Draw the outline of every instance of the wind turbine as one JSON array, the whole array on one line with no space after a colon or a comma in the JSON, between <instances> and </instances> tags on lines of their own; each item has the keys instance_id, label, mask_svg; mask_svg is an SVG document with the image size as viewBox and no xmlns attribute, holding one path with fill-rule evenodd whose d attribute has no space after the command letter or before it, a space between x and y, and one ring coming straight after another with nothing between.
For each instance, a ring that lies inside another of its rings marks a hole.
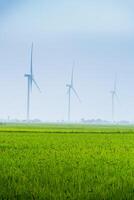
<instances>
[{"instance_id":1,"label":"wind turbine","mask_svg":"<svg viewBox=\"0 0 134 200\"><path fill-rule=\"evenodd\" d=\"M71 82L65 86L68 88L67 95L68 93L68 121L70 121L71 105L71 93L73 92L79 101L80 103L81 101L74 87L73 79L74 69L72 68Z\"/></svg>"},{"instance_id":2,"label":"wind turbine","mask_svg":"<svg viewBox=\"0 0 134 200\"><path fill-rule=\"evenodd\" d=\"M118 99L117 92L117 81L115 76L114 87L112 91L111 90L112 100L112 120L113 124L114 122L115 118L114 120L115 116L115 99Z\"/></svg>"},{"instance_id":3,"label":"wind turbine","mask_svg":"<svg viewBox=\"0 0 134 200\"><path fill-rule=\"evenodd\" d=\"M33 73L33 44L32 42L31 51L31 58L30 69L30 73L23 75L27 78L28 82L28 86L27 101L27 121L29 121L30 117L30 99L32 91L32 87L33 83L34 83L38 90L41 92L41 91L37 83L34 78Z\"/></svg>"}]
</instances>

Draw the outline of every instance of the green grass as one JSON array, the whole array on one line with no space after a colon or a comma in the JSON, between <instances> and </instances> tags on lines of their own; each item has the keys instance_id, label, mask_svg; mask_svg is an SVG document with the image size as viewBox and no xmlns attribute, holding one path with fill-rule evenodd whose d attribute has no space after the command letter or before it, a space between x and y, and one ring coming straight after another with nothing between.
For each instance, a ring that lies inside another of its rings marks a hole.
<instances>
[{"instance_id":1,"label":"green grass","mask_svg":"<svg viewBox=\"0 0 134 200\"><path fill-rule=\"evenodd\" d=\"M20 125L1 125L0 128L0 199L22 199L27 200L31 199L54 200L88 200L93 199L97 200L106 199L118 199L134 199L134 127L124 126L94 126L72 125Z\"/></svg>"}]
</instances>

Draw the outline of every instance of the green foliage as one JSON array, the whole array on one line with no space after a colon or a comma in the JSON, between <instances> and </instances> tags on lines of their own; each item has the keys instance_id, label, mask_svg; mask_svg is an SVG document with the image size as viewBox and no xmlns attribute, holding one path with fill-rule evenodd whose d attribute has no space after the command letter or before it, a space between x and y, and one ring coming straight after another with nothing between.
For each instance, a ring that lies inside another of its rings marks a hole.
<instances>
[{"instance_id":1,"label":"green foliage","mask_svg":"<svg viewBox=\"0 0 134 200\"><path fill-rule=\"evenodd\" d=\"M134 127L104 126L64 125L13 125L5 125L0 127L0 199L20 199L63 200L70 199L68 200L111 199L116 200L125 199L133 199L134 193Z\"/></svg>"}]
</instances>

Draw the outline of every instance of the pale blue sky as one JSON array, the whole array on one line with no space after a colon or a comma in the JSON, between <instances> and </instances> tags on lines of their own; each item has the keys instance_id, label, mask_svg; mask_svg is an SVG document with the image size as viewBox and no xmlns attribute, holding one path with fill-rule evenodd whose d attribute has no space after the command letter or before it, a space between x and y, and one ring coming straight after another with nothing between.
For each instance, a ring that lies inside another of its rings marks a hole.
<instances>
[{"instance_id":1,"label":"pale blue sky","mask_svg":"<svg viewBox=\"0 0 134 200\"><path fill-rule=\"evenodd\" d=\"M34 88L32 96L32 110L31 114L32 118L39 118L45 120L56 120L67 119L67 98L65 85L69 81L73 60L75 60L75 86L82 100L81 105L73 95L72 97L72 120L78 120L82 118L99 118L111 120L111 100L110 91L112 90L115 73L118 75L118 90L119 102L116 103L116 119L119 120L125 119L134 121L134 27L134 13L133 15L134 3L132 0L124 1L126 0L101 0L56 0L58 1L50 0L49 1L43 0L34 1L32 0L0 0L0 67L1 71L0 76L0 83L1 99L0 118L7 118L8 114L12 118L25 119L26 105L27 83L23 75L29 70L30 54L30 47L32 40L34 43L34 72L42 91L42 95Z\"/></svg>"}]
</instances>

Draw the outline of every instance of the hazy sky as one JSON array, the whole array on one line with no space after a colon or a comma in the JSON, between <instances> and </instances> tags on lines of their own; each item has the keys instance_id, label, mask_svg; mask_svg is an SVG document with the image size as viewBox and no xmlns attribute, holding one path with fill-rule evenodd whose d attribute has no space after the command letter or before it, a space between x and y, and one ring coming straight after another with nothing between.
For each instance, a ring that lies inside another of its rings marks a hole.
<instances>
[{"instance_id":1,"label":"hazy sky","mask_svg":"<svg viewBox=\"0 0 134 200\"><path fill-rule=\"evenodd\" d=\"M0 87L1 94L0 101L0 118L6 118L9 116L12 118L24 119L26 115L26 106L27 82L24 77L24 74L29 72L30 62L30 47L33 40L34 44L34 75L42 91L41 95L34 86L33 88L31 117L49 121L67 119L67 92L66 83L70 82L71 68L75 60L74 85L82 100L81 105L73 94L71 103L72 109L71 116L72 120L99 118L111 120L111 96L110 92L113 88L115 73L118 78L117 84L119 100L116 103L116 119L121 120L125 119L134 121L134 12L134 2L130 0L55 0L0 0Z\"/></svg>"}]
</instances>

